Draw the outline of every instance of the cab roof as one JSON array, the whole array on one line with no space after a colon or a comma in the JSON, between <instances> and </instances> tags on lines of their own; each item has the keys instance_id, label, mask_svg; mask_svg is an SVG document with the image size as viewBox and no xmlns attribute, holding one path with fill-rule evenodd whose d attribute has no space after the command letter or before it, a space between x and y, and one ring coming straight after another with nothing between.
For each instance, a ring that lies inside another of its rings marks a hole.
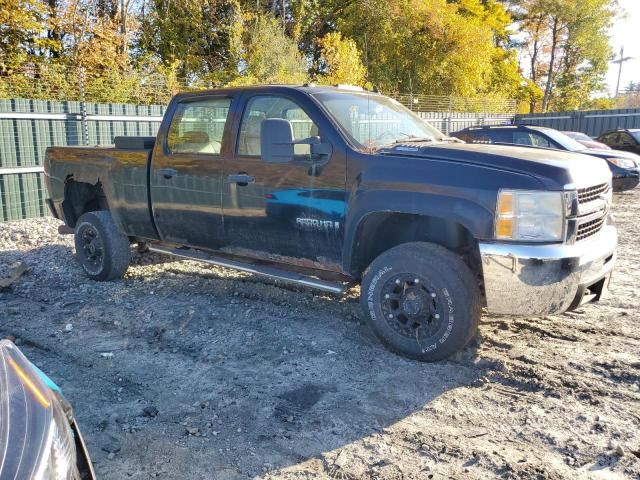
<instances>
[{"instance_id":1,"label":"cab roof","mask_svg":"<svg viewBox=\"0 0 640 480\"><path fill-rule=\"evenodd\" d=\"M381 95L377 92L370 91L357 86L347 85L328 86L324 85L317 85L310 83L301 85L297 84L274 84L256 85L227 87L193 91L186 91L178 93L177 96L187 96L191 97L200 96L230 92L280 92L288 90L300 91L307 94L326 93L345 93L349 92L354 93L365 93L373 95Z\"/></svg>"},{"instance_id":2,"label":"cab roof","mask_svg":"<svg viewBox=\"0 0 640 480\"><path fill-rule=\"evenodd\" d=\"M520 124L514 125L507 124L505 125L492 125L474 126L463 129L468 131L485 130L499 130L503 129L518 130L533 130L540 131L557 130L552 128L543 126L535 125Z\"/></svg>"}]
</instances>

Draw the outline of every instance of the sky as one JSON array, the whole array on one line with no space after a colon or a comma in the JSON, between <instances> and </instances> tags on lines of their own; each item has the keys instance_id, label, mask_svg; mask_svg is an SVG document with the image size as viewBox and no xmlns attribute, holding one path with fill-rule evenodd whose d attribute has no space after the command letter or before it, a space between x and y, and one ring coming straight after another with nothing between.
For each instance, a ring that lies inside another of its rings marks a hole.
<instances>
[{"instance_id":1,"label":"sky","mask_svg":"<svg viewBox=\"0 0 640 480\"><path fill-rule=\"evenodd\" d=\"M622 67L622 72L620 84L621 91L628 85L630 81L640 82L640 0L618 0L621 9L621 14L616 19L610 33L610 43L618 58L619 58L620 47L624 46L624 57L630 56L635 58L624 63ZM612 96L615 92L619 64L610 63L607 78L608 88Z\"/></svg>"}]
</instances>

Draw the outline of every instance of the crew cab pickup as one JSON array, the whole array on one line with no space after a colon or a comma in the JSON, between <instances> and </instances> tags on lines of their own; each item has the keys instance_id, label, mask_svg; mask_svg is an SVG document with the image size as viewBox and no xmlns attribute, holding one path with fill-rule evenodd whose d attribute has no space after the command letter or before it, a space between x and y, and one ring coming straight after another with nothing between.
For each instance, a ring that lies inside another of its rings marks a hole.
<instances>
[{"instance_id":1,"label":"crew cab pickup","mask_svg":"<svg viewBox=\"0 0 640 480\"><path fill-rule=\"evenodd\" d=\"M96 281L122 278L129 264L131 242L145 245L149 250L234 268L339 294L351 283L360 283L361 304L370 326L388 348L405 356L427 361L443 359L464 347L474 337L483 307L496 314L535 316L560 313L600 298L614 266L617 235L610 216L612 175L604 160L565 152L467 143L446 136L391 98L364 90L311 86L258 86L180 94L171 101L156 138L116 137L112 147L52 147L47 150L45 169L51 212L75 232L76 256L87 275Z\"/></svg>"}]
</instances>

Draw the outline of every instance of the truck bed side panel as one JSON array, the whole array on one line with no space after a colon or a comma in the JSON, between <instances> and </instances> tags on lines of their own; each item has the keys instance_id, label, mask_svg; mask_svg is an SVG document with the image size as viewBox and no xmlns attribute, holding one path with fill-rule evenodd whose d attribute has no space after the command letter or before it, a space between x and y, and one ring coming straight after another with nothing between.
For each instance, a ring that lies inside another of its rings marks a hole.
<instances>
[{"instance_id":1,"label":"truck bed side panel","mask_svg":"<svg viewBox=\"0 0 640 480\"><path fill-rule=\"evenodd\" d=\"M62 212L61 204L64 199L65 183L70 178L77 182L84 182L92 185L101 184L114 220L127 235L150 239L158 239L149 208L147 170L151 150L124 150L107 147L52 147L47 150L48 182L50 195L57 211Z\"/></svg>"}]
</instances>

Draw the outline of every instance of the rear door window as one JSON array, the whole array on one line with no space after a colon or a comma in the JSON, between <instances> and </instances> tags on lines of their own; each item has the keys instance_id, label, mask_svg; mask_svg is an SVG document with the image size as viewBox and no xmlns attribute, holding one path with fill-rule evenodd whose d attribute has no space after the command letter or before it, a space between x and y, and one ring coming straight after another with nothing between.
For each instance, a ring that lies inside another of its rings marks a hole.
<instances>
[{"instance_id":1,"label":"rear door window","mask_svg":"<svg viewBox=\"0 0 640 480\"><path fill-rule=\"evenodd\" d=\"M219 97L186 102L178 104L171 123L167 137L167 147L171 153L191 153L217 155L221 153L224 131L228 116L231 99Z\"/></svg>"}]
</instances>

